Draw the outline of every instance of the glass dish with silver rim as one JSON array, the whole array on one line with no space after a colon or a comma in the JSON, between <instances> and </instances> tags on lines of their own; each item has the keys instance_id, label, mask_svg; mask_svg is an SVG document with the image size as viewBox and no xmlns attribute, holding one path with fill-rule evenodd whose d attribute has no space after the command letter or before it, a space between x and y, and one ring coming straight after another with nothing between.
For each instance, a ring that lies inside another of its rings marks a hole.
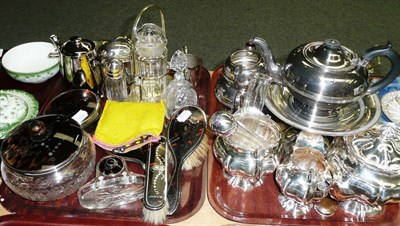
<instances>
[{"instance_id":1,"label":"glass dish with silver rim","mask_svg":"<svg viewBox=\"0 0 400 226\"><path fill-rule=\"evenodd\" d=\"M94 144L91 138L76 121L69 117L61 115L47 115L34 118L23 123L13 130L3 141L1 147L1 170L2 178L6 185L18 195L24 198L35 201L47 201L62 198L75 192L85 183L94 169L96 152Z\"/></svg>"}]
</instances>

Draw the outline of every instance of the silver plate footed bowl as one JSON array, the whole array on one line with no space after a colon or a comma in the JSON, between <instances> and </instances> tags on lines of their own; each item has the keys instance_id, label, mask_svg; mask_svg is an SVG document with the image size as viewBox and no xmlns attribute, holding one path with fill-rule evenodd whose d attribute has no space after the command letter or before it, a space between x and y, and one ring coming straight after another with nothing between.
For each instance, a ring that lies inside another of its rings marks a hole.
<instances>
[{"instance_id":1,"label":"silver plate footed bowl","mask_svg":"<svg viewBox=\"0 0 400 226\"><path fill-rule=\"evenodd\" d=\"M266 115L261 114L243 113L233 115L239 121L240 127L232 130L233 132L228 135L220 135L214 140L213 151L217 160L223 167L225 176L229 179L228 184L234 187L238 187L246 191L258 186L264 182L264 175L274 172L279 163L281 158L280 145L281 133L277 124ZM258 142L257 140L265 140L264 146L258 148L254 148ZM248 132L254 135L251 137L244 134ZM243 126L247 128L244 131L240 131ZM254 144L250 145L251 141Z\"/></svg>"},{"instance_id":2,"label":"silver plate footed bowl","mask_svg":"<svg viewBox=\"0 0 400 226\"><path fill-rule=\"evenodd\" d=\"M394 202L400 202L400 127L392 123L385 123L381 122L370 129L364 132L355 135L344 137L336 137L333 142L329 155L329 165L332 171L333 179L330 190L331 196L340 201L345 201L352 200L369 205L376 206Z\"/></svg>"}]
</instances>

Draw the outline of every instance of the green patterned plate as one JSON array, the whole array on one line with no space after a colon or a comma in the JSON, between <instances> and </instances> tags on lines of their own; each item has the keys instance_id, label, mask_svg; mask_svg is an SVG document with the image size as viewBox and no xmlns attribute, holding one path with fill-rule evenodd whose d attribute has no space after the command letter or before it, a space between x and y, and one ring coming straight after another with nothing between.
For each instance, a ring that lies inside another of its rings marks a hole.
<instances>
[{"instance_id":1,"label":"green patterned plate","mask_svg":"<svg viewBox=\"0 0 400 226\"><path fill-rule=\"evenodd\" d=\"M38 101L31 94L21 90L9 89L11 90L0 90L0 139L5 138L9 133L12 130L16 127L21 123L25 121L33 118L37 116L39 106Z\"/></svg>"}]
</instances>

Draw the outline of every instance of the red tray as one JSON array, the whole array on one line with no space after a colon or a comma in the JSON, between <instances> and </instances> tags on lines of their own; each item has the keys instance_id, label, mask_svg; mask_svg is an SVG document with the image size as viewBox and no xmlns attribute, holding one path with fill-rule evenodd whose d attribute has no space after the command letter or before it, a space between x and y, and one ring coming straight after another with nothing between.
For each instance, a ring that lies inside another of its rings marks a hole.
<instances>
[{"instance_id":1,"label":"red tray","mask_svg":"<svg viewBox=\"0 0 400 226\"><path fill-rule=\"evenodd\" d=\"M0 225L8 225L4 223L10 221L12 226L16 222L20 222L20 225L28 225L41 224L54 225L66 223L92 225L103 225L111 222L126 223L141 225L145 225L142 218L142 201L137 202L103 210L92 210L86 209L80 206L76 193L64 198L55 201L41 202L35 202L22 198L11 191L4 183L0 183L0 196L2 199L1 205L10 212L16 214L12 216L0 216ZM201 207L205 198L206 179L207 174L206 169L206 163L194 169L183 173L181 182L182 190L182 197L177 210L173 215L167 217L166 224L176 223L184 220L195 214ZM43 110L44 106L54 97L64 91L70 88L69 84L62 78L61 74L57 74L48 81L38 84L31 84L19 82L13 79L5 72L4 68L0 68L0 89L17 89L24 90L34 95L39 102L39 115ZM144 171L136 164L132 163L128 163L128 167L133 171ZM97 160L106 155L104 151L97 147L96 154ZM89 180L94 177L94 172L92 176Z\"/></svg>"},{"instance_id":2,"label":"red tray","mask_svg":"<svg viewBox=\"0 0 400 226\"><path fill-rule=\"evenodd\" d=\"M222 167L210 151L208 159L208 185L207 189L209 202L216 212L225 218L234 221L244 223L271 224L298 225L346 225L350 224L355 225L400 225L400 208L399 204L391 204L385 205L382 213L375 216L366 218L362 220L345 213L339 207L333 216L329 217L323 217L313 210L309 213L296 218L282 208L277 198L280 192L272 174L268 175L262 185L246 192L239 188L234 188L228 184L228 179L224 176ZM222 74L222 67L213 72L211 83L211 90L214 90L217 82ZM215 95L211 93L211 101L210 99L211 112L215 112L223 107L215 98Z\"/></svg>"}]
</instances>

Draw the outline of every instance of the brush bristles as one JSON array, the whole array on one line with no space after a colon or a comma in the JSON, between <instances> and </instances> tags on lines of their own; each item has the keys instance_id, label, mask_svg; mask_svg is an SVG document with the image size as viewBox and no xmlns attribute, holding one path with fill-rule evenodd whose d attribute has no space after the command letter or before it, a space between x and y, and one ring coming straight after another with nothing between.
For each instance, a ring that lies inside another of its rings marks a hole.
<instances>
[{"instance_id":1,"label":"brush bristles","mask_svg":"<svg viewBox=\"0 0 400 226\"><path fill-rule=\"evenodd\" d=\"M184 163L183 164L182 169L185 171L187 171L199 166L203 163L207 156L210 149L210 146L208 142L209 140L207 135L205 134L196 150L186 158Z\"/></svg>"},{"instance_id":2,"label":"brush bristles","mask_svg":"<svg viewBox=\"0 0 400 226\"><path fill-rule=\"evenodd\" d=\"M144 221L149 223L156 224L161 224L165 222L168 213L169 205L167 201L166 203L163 208L162 208L158 210L151 210L144 207L143 208L143 217Z\"/></svg>"}]
</instances>

